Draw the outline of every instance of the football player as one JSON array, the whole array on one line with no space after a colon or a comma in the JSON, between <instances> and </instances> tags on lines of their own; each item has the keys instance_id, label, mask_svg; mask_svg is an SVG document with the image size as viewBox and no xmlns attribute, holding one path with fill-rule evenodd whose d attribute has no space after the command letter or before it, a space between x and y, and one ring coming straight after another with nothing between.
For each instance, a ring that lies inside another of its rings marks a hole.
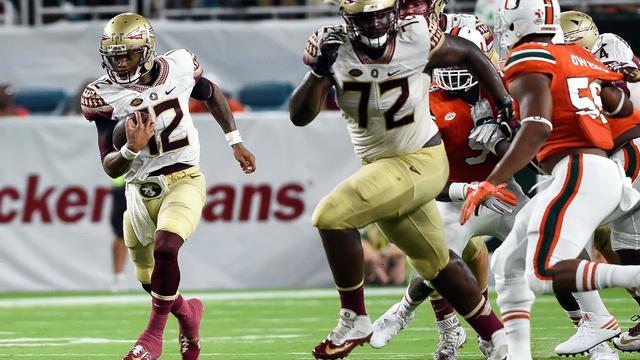
<instances>
[{"instance_id":1,"label":"football player","mask_svg":"<svg viewBox=\"0 0 640 360\"><path fill-rule=\"evenodd\" d=\"M461 227L458 221L462 203L469 192L476 186L477 182L485 178L499 161L497 156L481 144L469 138L491 136L496 127L494 110L490 104L488 96L468 70L457 67L433 69L434 86L429 93L430 110L441 133L448 159L450 171L447 183L437 199L437 205L443 220L445 239L450 250L463 258L475 275L486 299L488 284L488 250L479 235L491 235L503 241L511 229L516 211L528 201L516 181L510 181L508 188L518 195L519 206L515 209L495 198L489 200L476 218ZM374 322L374 332L370 344L376 348L385 346L399 331L407 326L414 317L416 308L429 296L436 317L436 323L439 334L439 342L433 356L435 360L456 359L458 350L466 340L466 335L456 316L455 312L445 299L435 294L422 278L416 276L409 285L402 300L395 304ZM478 46L491 60L491 54L484 35L474 27L452 27L447 33L469 40ZM484 343L480 338L480 350L484 351Z\"/></svg>"},{"instance_id":2,"label":"football player","mask_svg":"<svg viewBox=\"0 0 640 360\"><path fill-rule=\"evenodd\" d=\"M535 298L531 290L547 293L564 293L616 286L628 287L640 282L640 267L627 267L576 260L597 227L620 208L628 211L637 201L637 194L627 184L622 168L607 157L607 151L615 145L602 110L613 117L630 115L633 110L631 103L611 82L620 80L622 76L607 69L591 53L576 45L553 45L552 39L559 29L559 6L556 0L508 0L500 7L496 27L502 46L511 50L505 64L505 78L511 93L518 102L522 126L506 154L487 178L467 198L461 214L461 223L465 223L472 215L477 206L491 195L518 170L535 158L545 172L551 175L539 192L521 209L511 232L492 260L498 298L509 339L509 359L531 359L529 339L529 311ZM556 352L567 355L583 353L619 333L619 327L613 316L594 316L590 324L608 330L608 337L593 339L585 332L556 347Z\"/></svg>"},{"instance_id":3,"label":"football player","mask_svg":"<svg viewBox=\"0 0 640 360\"><path fill-rule=\"evenodd\" d=\"M609 33L600 34L595 23L589 15L576 11L561 12L560 22L564 35L565 42L579 45L590 51L602 62L614 71L619 70L625 74L625 80L634 81L640 80L639 61L627 43L617 35ZM610 123L616 143L613 147L616 151L611 156L625 165L626 175L632 179L634 188L640 190L640 184L637 180L640 161L638 147L640 143L640 128L637 121L632 118L627 120L617 120ZM640 212L611 224L611 248L616 252L607 256L608 263L619 263L623 265L640 265L640 236L636 225L640 220ZM619 349L625 351L640 351L640 322L619 337L613 340L615 346ZM629 82L616 82L617 86L628 95L636 108L640 107L640 84ZM636 301L640 305L640 293L634 289L629 290Z\"/></svg>"},{"instance_id":4,"label":"football player","mask_svg":"<svg viewBox=\"0 0 640 360\"><path fill-rule=\"evenodd\" d=\"M292 94L289 107L291 120L297 126L306 126L316 117L331 87L335 87L339 106L346 121L357 156L362 159L363 167L341 183L317 205L312 218L313 224L318 228L341 300L340 318L336 327L313 351L315 358L332 359L346 357L354 347L370 340L373 329L364 305L362 246L358 229L370 223L377 223L386 236L405 252L421 277L429 281L468 321L486 342L490 359L501 359L506 352L502 326L483 296L476 280L458 256L448 251L435 201L448 179L448 163L439 131L429 116L428 88L430 84L429 72L434 68L466 64L496 101L501 117L510 116L510 99L490 61L472 42L443 34L434 18L410 16L398 20L396 0L342 0L340 9L346 24L321 28L310 39L305 50L304 60L312 69ZM514 202L515 198L508 198L504 201Z\"/></svg>"},{"instance_id":5,"label":"football player","mask_svg":"<svg viewBox=\"0 0 640 360\"><path fill-rule=\"evenodd\" d=\"M81 105L85 118L95 123L98 133L98 142L103 168L108 175L115 177L125 174L127 210L124 216L124 238L135 266L136 275L145 290L151 294L152 307L149 322L131 350L124 356L124 360L153 360L161 357L163 332L169 312L177 318L180 326L179 339L182 359L197 359L200 352L199 327L203 310L202 302L197 299L184 300L178 291L180 273L178 262L179 249L196 228L205 199L205 179L199 168L199 145L198 134L188 110L189 97L203 101L223 130L237 160L245 174L255 171L255 157L244 147L230 110L220 89L202 76L202 69L193 54L182 48L156 57L154 32L150 22L138 14L122 13L109 20L103 31L100 43L101 62L107 74L88 85L82 94ZM121 119L126 119L126 145L114 150L112 134L115 125ZM135 119L128 115L135 112Z\"/></svg>"}]
</instances>

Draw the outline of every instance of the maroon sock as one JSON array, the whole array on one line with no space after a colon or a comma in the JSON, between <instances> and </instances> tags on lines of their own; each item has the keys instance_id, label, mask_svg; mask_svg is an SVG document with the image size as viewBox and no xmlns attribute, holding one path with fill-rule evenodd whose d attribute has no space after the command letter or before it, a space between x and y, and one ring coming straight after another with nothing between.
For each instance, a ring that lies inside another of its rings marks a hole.
<instances>
[{"instance_id":1,"label":"maroon sock","mask_svg":"<svg viewBox=\"0 0 640 360\"><path fill-rule=\"evenodd\" d=\"M171 308L173 304L173 300L167 301L158 299L154 297L152 299L152 309L150 317L145 333L153 336L161 339Z\"/></svg>"},{"instance_id":2,"label":"maroon sock","mask_svg":"<svg viewBox=\"0 0 640 360\"><path fill-rule=\"evenodd\" d=\"M365 308L364 295L364 286L361 285L359 288L352 290L348 291L338 290L340 296L341 308L344 308L352 310L358 315L368 315Z\"/></svg>"},{"instance_id":3,"label":"maroon sock","mask_svg":"<svg viewBox=\"0 0 640 360\"><path fill-rule=\"evenodd\" d=\"M483 299L483 305L473 313L464 317L467 321L481 338L486 341L490 341L494 332L503 328L503 325L491 309L490 305L486 299Z\"/></svg>"},{"instance_id":4,"label":"maroon sock","mask_svg":"<svg viewBox=\"0 0 640 360\"><path fill-rule=\"evenodd\" d=\"M177 298L175 300L171 308L171 312L177 319L182 320L188 318L191 312L191 308L181 295L179 294Z\"/></svg>"},{"instance_id":5,"label":"maroon sock","mask_svg":"<svg viewBox=\"0 0 640 360\"><path fill-rule=\"evenodd\" d=\"M447 300L443 298L437 299L430 299L431 304L433 308L437 321L441 321L444 320L454 313L454 310Z\"/></svg>"},{"instance_id":6,"label":"maroon sock","mask_svg":"<svg viewBox=\"0 0 640 360\"><path fill-rule=\"evenodd\" d=\"M178 252L184 241L179 235L162 230L156 232L154 247L154 253L155 263L151 278L151 288L153 293L165 296L174 296L177 292L180 280L180 270L178 264Z\"/></svg>"}]
</instances>

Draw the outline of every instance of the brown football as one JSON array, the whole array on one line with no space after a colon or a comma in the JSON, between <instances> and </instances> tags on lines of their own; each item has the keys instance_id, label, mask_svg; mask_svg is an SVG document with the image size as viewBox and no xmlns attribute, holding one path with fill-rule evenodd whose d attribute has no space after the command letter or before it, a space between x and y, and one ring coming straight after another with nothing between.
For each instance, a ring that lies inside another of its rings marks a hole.
<instances>
[{"instance_id":1,"label":"brown football","mask_svg":"<svg viewBox=\"0 0 640 360\"><path fill-rule=\"evenodd\" d=\"M122 146L124 146L127 142L126 134L126 130L125 126L127 118L132 118L134 123L137 124L137 119L135 113L130 113L126 117L119 120L115 126L112 133L112 143L115 150L120 150ZM139 111L140 115L143 122L146 122L148 115L146 112Z\"/></svg>"}]
</instances>

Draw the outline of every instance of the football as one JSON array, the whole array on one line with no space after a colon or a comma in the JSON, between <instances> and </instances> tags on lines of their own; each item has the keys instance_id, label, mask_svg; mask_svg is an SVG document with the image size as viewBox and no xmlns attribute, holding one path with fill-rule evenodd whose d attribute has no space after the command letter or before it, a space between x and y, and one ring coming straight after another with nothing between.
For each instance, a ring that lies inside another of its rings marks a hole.
<instances>
[{"instance_id":1,"label":"football","mask_svg":"<svg viewBox=\"0 0 640 360\"><path fill-rule=\"evenodd\" d=\"M137 124L137 120L136 113L139 113L142 121L146 122L148 115L149 114L145 112L138 111L128 114L127 117L123 118L117 122L113 130L112 135L112 143L115 150L119 150L127 143L126 130L126 121L129 117L133 119L134 124Z\"/></svg>"}]
</instances>

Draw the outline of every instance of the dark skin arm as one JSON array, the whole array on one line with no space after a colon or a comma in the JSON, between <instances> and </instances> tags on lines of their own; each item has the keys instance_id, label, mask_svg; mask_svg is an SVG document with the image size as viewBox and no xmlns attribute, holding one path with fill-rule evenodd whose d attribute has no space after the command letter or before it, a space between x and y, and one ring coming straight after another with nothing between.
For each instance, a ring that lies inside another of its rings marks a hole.
<instances>
[{"instance_id":1,"label":"dark skin arm","mask_svg":"<svg viewBox=\"0 0 640 360\"><path fill-rule=\"evenodd\" d=\"M426 73L430 73L432 69L460 65L468 69L473 75L495 100L503 100L508 94L494 66L480 49L470 41L460 37L445 34L444 38L440 45L433 50L430 55L430 60L425 70Z\"/></svg>"},{"instance_id":2,"label":"dark skin arm","mask_svg":"<svg viewBox=\"0 0 640 360\"><path fill-rule=\"evenodd\" d=\"M485 181L496 185L508 181L518 171L526 166L535 156L551 133L551 129L547 124L530 121L524 123L505 154ZM550 120L552 115L553 101L550 89L551 79L547 75L539 73L530 73L520 77L511 83L509 87L510 92L520 105L520 113L522 119L532 116L538 116Z\"/></svg>"},{"instance_id":3,"label":"dark skin arm","mask_svg":"<svg viewBox=\"0 0 640 360\"><path fill-rule=\"evenodd\" d=\"M290 98L289 107L290 118L293 124L297 126L306 126L316 117L321 110L331 87L331 81L326 77L319 78L309 72L306 75L301 84L295 89Z\"/></svg>"},{"instance_id":4,"label":"dark skin arm","mask_svg":"<svg viewBox=\"0 0 640 360\"><path fill-rule=\"evenodd\" d=\"M203 101L208 110L218 123L225 134L237 129L233 115L225 96L221 89L211 82L212 94L208 99ZM248 174L254 172L256 168L255 161L255 157L241 142L231 146L236 160L238 161L243 171Z\"/></svg>"}]
</instances>

